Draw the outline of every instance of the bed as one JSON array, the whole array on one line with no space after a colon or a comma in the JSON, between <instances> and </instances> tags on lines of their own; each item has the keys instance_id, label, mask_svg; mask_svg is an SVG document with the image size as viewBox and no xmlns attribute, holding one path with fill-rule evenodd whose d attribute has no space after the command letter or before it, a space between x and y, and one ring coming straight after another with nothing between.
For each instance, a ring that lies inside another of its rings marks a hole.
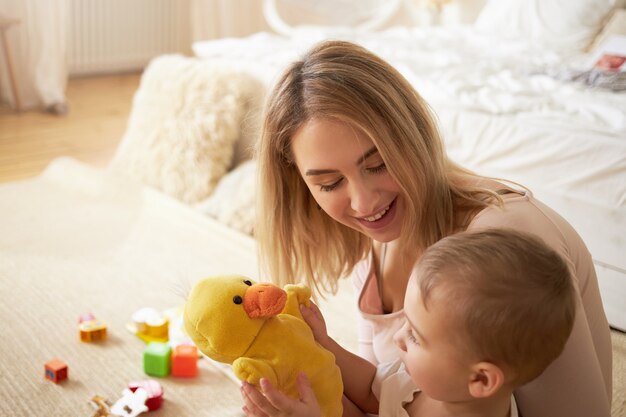
<instances>
[{"instance_id":1,"label":"bed","mask_svg":"<svg viewBox=\"0 0 626 417\"><path fill-rule=\"evenodd\" d=\"M255 76L266 88L270 87L282 68L316 42L328 38L339 38L356 42L370 49L390 62L411 82L432 107L438 118L449 155L460 164L481 174L508 179L522 184L567 219L583 237L593 255L609 320L614 327L626 329L626 150L626 93L620 84L606 85L602 88L585 83L582 76L589 69L593 51L584 51L599 28L608 27L610 2L580 1L572 3L570 11L560 11L560 19L572 26L540 27L547 24L541 13L557 13L555 2L531 2L488 2L474 24L451 26L393 27L375 32L347 29L343 27L292 27L290 32L280 35L264 31L247 37L198 42L193 45L195 55L205 60L224 62L233 69ZM249 201L227 204L211 213L226 220L236 218L227 214L228 207L240 207ZM624 9L613 12L613 21L626 22ZM239 182L254 171L247 167L248 174L236 173ZM218 193L220 201L229 201L230 195ZM530 16L530 7L536 3L537 16ZM251 224L237 226L250 232ZM610 35L603 32L598 42ZM590 21L596 21L595 30L590 27Z\"/></svg>"}]
</instances>

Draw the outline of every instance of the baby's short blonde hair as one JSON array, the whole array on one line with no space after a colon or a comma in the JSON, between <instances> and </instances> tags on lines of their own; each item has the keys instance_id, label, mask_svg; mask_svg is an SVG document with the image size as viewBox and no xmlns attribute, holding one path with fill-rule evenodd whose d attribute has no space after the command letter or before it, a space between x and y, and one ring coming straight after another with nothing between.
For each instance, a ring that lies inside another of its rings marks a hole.
<instances>
[{"instance_id":1,"label":"baby's short blonde hair","mask_svg":"<svg viewBox=\"0 0 626 417\"><path fill-rule=\"evenodd\" d=\"M445 300L449 313L450 331L460 335L460 343L477 360L491 362L509 371L509 381L515 386L523 385L537 377L561 354L572 330L576 311L576 293L568 267L561 256L536 237L513 230L501 229L490 229L479 232L465 232L446 237L427 249L416 265L414 273L425 309L434 301Z\"/></svg>"}]
</instances>

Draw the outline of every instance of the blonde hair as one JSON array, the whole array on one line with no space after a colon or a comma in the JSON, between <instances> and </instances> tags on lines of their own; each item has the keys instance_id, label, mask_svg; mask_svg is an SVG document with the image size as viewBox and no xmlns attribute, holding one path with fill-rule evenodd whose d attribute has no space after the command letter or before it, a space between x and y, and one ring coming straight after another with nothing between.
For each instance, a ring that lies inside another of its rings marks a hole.
<instances>
[{"instance_id":1,"label":"blonde hair","mask_svg":"<svg viewBox=\"0 0 626 417\"><path fill-rule=\"evenodd\" d=\"M540 375L550 363L560 355L571 332L576 312L576 292L567 266L561 256L536 237L512 230L493 229L480 232L464 232L443 239L426 250L415 267L414 275L426 310L434 298L445 303L452 334L457 334L461 339L458 346L463 346L478 360L492 362L511 371L511 383L515 386L523 385Z\"/></svg>"},{"instance_id":2,"label":"blonde hair","mask_svg":"<svg viewBox=\"0 0 626 417\"><path fill-rule=\"evenodd\" d=\"M491 191L461 184L461 179L473 174L452 163L446 156L436 123L429 107L402 75L386 62L367 50L350 42L328 41L319 44L287 68L276 84L266 103L262 135L257 148L258 174L257 222L254 233L258 241L260 266L279 285L304 281L319 292L336 292L338 279L350 273L355 264L371 250L371 240L361 233L339 223L320 210L297 169L291 151L291 141L295 133L303 124L312 119L330 119L346 123L368 136L376 146L390 173L399 185L406 205L402 239L407 248L415 248L416 255L433 243L463 227L456 217L459 211L469 214L501 199Z\"/></svg>"}]
</instances>

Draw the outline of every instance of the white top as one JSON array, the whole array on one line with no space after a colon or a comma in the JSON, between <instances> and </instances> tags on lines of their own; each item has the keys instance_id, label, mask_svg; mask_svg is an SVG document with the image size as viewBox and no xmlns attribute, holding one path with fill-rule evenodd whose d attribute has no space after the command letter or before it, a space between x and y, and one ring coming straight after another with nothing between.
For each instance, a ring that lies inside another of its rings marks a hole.
<instances>
[{"instance_id":1,"label":"white top","mask_svg":"<svg viewBox=\"0 0 626 417\"><path fill-rule=\"evenodd\" d=\"M409 374L406 372L404 364L399 360L382 364L377 366L377 371L372 386L372 390L379 401L379 415L386 417L410 417L404 406L413 401L415 393L421 392L414 384ZM511 395L510 417L518 417L518 411L514 396Z\"/></svg>"}]
</instances>

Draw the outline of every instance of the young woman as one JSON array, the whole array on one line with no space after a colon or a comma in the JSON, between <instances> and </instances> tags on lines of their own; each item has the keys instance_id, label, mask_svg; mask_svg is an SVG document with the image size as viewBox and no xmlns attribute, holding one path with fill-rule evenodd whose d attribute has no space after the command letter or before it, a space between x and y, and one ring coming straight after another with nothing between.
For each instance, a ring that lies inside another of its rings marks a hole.
<instances>
[{"instance_id":1,"label":"young woman","mask_svg":"<svg viewBox=\"0 0 626 417\"><path fill-rule=\"evenodd\" d=\"M581 417L610 415L612 364L610 331L601 302L596 275L589 252L573 228L555 212L534 198L529 191L469 172L447 159L431 110L409 83L389 64L363 48L349 42L329 41L317 45L285 71L269 97L257 156L259 173L258 223L256 230L262 264L279 285L303 280L321 292L335 292L338 279L350 274L357 290L360 315L359 332L359 354L375 364L395 360L400 356L392 336L404 323L403 303L410 272L423 251L438 240L461 231L498 227L518 229L538 236L566 260L577 289L577 312L573 330L562 354L540 377L514 392L523 417L558 416Z\"/></svg>"}]
</instances>

